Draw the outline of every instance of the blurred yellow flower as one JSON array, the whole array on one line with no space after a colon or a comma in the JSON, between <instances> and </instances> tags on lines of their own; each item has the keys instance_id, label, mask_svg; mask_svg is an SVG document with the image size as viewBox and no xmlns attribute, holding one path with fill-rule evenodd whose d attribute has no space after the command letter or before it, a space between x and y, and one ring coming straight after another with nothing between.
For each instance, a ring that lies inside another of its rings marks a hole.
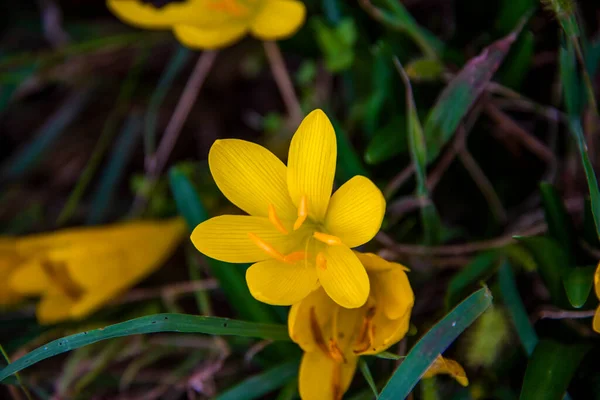
<instances>
[{"instance_id":1,"label":"blurred yellow flower","mask_svg":"<svg viewBox=\"0 0 600 400\"><path fill-rule=\"evenodd\" d=\"M3 279L0 279L0 307L6 306L16 303L23 298L21 295L13 290L10 286L7 278L20 264L23 260L17 251L16 240L12 238L0 238L0 275Z\"/></svg>"},{"instance_id":2,"label":"blurred yellow flower","mask_svg":"<svg viewBox=\"0 0 600 400\"><path fill-rule=\"evenodd\" d=\"M5 265L11 265L1 285L12 293L7 302L13 302L25 296L41 296L37 309L37 316L40 323L54 323L69 319L79 319L91 314L126 289L134 285L161 265L184 236L186 229L184 221L177 218L166 221L123 223L100 227L66 229L54 232L0 240L0 270L5 271Z\"/></svg>"},{"instance_id":3,"label":"blurred yellow flower","mask_svg":"<svg viewBox=\"0 0 600 400\"><path fill-rule=\"evenodd\" d=\"M209 151L209 167L218 187L231 202L250 215L227 215L215 217L197 226L190 238L200 252L218 260L236 263L255 263L247 270L246 281L252 294L257 300L276 305L292 305L303 299L320 286L337 303L350 309L363 306L369 294L369 278L359 259L350 249L368 242L379 230L385 209L385 201L379 189L367 178L360 176L352 178L331 195L335 171L337 151L335 132L327 116L320 110L315 110L304 119L291 141L287 167L268 150L254 143L233 139L217 140Z\"/></svg>"},{"instance_id":4,"label":"blurred yellow flower","mask_svg":"<svg viewBox=\"0 0 600 400\"><path fill-rule=\"evenodd\" d=\"M304 4L297 0L147 0L107 0L108 8L122 20L130 24L144 28L155 29L172 29L180 42L189 47L200 49L217 49L231 44L249 33L263 40L276 40L289 37L295 33L304 22L306 12Z\"/></svg>"},{"instance_id":5,"label":"blurred yellow flower","mask_svg":"<svg viewBox=\"0 0 600 400\"><path fill-rule=\"evenodd\" d=\"M364 265L370 277L371 291L367 303L358 309L349 309L341 307L332 301L322 289L316 290L299 303L292 306L288 319L288 327L290 336L304 351L299 374L299 392L303 400L324 399L340 399L349 386L356 368L358 356L379 353L400 340L407 332L414 299L412 290L403 266L399 264L389 262L373 254L355 253Z\"/></svg>"},{"instance_id":6,"label":"blurred yellow flower","mask_svg":"<svg viewBox=\"0 0 600 400\"><path fill-rule=\"evenodd\" d=\"M464 387L468 386L469 382L465 371L461 365L457 362L453 360L445 358L440 355L438 356L432 365L428 369L422 377L423 379L430 378L436 375L441 374L448 374Z\"/></svg>"},{"instance_id":7,"label":"blurred yellow flower","mask_svg":"<svg viewBox=\"0 0 600 400\"><path fill-rule=\"evenodd\" d=\"M596 270L594 277L594 281L595 291L597 297L600 301L600 263L599 263ZM593 320L593 329L598 333L600 333L600 306L597 307Z\"/></svg>"}]
</instances>

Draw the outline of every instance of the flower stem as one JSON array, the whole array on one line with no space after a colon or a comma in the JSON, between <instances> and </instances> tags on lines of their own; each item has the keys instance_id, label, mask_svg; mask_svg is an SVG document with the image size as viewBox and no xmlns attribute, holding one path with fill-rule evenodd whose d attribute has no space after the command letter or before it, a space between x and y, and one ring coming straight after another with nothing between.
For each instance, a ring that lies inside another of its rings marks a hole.
<instances>
[{"instance_id":1,"label":"flower stem","mask_svg":"<svg viewBox=\"0 0 600 400\"><path fill-rule=\"evenodd\" d=\"M285 65L284 59L276 42L270 41L263 42L267 57L269 61L276 83L277 84L291 120L292 126L297 127L302 120L303 115L301 107L288 71Z\"/></svg>"}]
</instances>

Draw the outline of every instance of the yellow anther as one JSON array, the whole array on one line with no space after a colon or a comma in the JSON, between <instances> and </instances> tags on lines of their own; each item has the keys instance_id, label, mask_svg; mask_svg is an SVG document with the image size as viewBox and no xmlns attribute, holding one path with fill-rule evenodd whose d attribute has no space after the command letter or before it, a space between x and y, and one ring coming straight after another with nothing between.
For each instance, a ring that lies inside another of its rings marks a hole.
<instances>
[{"instance_id":1,"label":"yellow anther","mask_svg":"<svg viewBox=\"0 0 600 400\"><path fill-rule=\"evenodd\" d=\"M285 257L270 245L261 239L256 235L252 233L248 233L248 237L260 248L266 253L272 257L280 261L285 262Z\"/></svg>"},{"instance_id":2,"label":"yellow anther","mask_svg":"<svg viewBox=\"0 0 600 400\"><path fill-rule=\"evenodd\" d=\"M321 252L319 252L316 257L316 267L322 270L326 270L327 268L327 261L325 255Z\"/></svg>"},{"instance_id":3,"label":"yellow anther","mask_svg":"<svg viewBox=\"0 0 600 400\"><path fill-rule=\"evenodd\" d=\"M297 251L287 255L284 257L284 261L288 263L293 263L299 261L305 260L307 256L306 252L302 251Z\"/></svg>"},{"instance_id":4,"label":"yellow anther","mask_svg":"<svg viewBox=\"0 0 600 400\"><path fill-rule=\"evenodd\" d=\"M326 244L331 245L338 245L342 244L342 243L341 239L335 236L327 234L320 232L314 232L313 235L314 238Z\"/></svg>"},{"instance_id":5,"label":"yellow anther","mask_svg":"<svg viewBox=\"0 0 600 400\"><path fill-rule=\"evenodd\" d=\"M298 208L298 217L294 224L294 228L293 226L294 231L299 229L302 225L308 216L308 199L306 195L303 195L300 200L300 202Z\"/></svg>"},{"instance_id":6,"label":"yellow anther","mask_svg":"<svg viewBox=\"0 0 600 400\"><path fill-rule=\"evenodd\" d=\"M288 231L282 223L278 216L277 215L275 208L272 204L269 204L268 209L268 217L270 222L274 225L277 230L284 234L288 234Z\"/></svg>"}]
</instances>

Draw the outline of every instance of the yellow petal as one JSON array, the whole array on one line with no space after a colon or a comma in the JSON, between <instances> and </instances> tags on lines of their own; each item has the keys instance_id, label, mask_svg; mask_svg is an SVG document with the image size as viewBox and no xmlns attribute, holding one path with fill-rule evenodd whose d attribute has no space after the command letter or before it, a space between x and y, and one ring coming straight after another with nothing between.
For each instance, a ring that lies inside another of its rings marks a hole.
<instances>
[{"instance_id":1,"label":"yellow petal","mask_svg":"<svg viewBox=\"0 0 600 400\"><path fill-rule=\"evenodd\" d=\"M255 16L250 28L253 35L264 40L276 40L286 38L292 35L301 27L305 20L306 10L302 2L294 0L267 0L259 13Z\"/></svg>"},{"instance_id":2,"label":"yellow petal","mask_svg":"<svg viewBox=\"0 0 600 400\"><path fill-rule=\"evenodd\" d=\"M377 304L382 306L385 314L389 319L394 320L404 315L411 310L414 304L414 295L407 275L401 267L396 267L384 272L369 273L372 291L375 295L377 300Z\"/></svg>"},{"instance_id":3,"label":"yellow petal","mask_svg":"<svg viewBox=\"0 0 600 400\"><path fill-rule=\"evenodd\" d=\"M355 176L340 187L331 198L325 221L325 228L332 234L338 237L350 248L357 247L371 240L380 229L386 206L385 200L381 192L368 178L361 176Z\"/></svg>"},{"instance_id":4,"label":"yellow petal","mask_svg":"<svg viewBox=\"0 0 600 400\"><path fill-rule=\"evenodd\" d=\"M67 320L69 320L71 316L71 309L74 301L64 294L57 290L51 290L41 298L36 308L36 314L39 324L53 324Z\"/></svg>"},{"instance_id":5,"label":"yellow petal","mask_svg":"<svg viewBox=\"0 0 600 400\"><path fill-rule=\"evenodd\" d=\"M324 251L326 259L326 268L317 268L320 283L329 296L338 304L346 308L354 308L361 307L366 301L369 294L369 279L364 267L354 253L347 247L343 245L327 246Z\"/></svg>"},{"instance_id":6,"label":"yellow petal","mask_svg":"<svg viewBox=\"0 0 600 400\"><path fill-rule=\"evenodd\" d=\"M219 27L211 28L207 28L194 25L176 25L174 28L174 33L178 40L184 45L193 49L203 49L210 50L222 48L231 45L243 37L248 30L247 24L243 22L233 22Z\"/></svg>"},{"instance_id":7,"label":"yellow petal","mask_svg":"<svg viewBox=\"0 0 600 400\"><path fill-rule=\"evenodd\" d=\"M291 305L300 301L312 292L316 287L318 280L317 274L314 266L301 261L291 264L286 263L273 259L260 262L253 264L246 272L246 280L251 294L258 300L271 305Z\"/></svg>"},{"instance_id":8,"label":"yellow petal","mask_svg":"<svg viewBox=\"0 0 600 400\"><path fill-rule=\"evenodd\" d=\"M358 359L357 357L350 357L346 363L337 363L320 351L305 352L302 358L299 373L299 389L300 397L304 400L341 400L343 395L349 387L355 372Z\"/></svg>"},{"instance_id":9,"label":"yellow petal","mask_svg":"<svg viewBox=\"0 0 600 400\"><path fill-rule=\"evenodd\" d=\"M367 271L368 273L377 272L382 272L387 271L397 266L407 271L408 269L400 264L391 262L373 253L366 253L355 251L354 252L357 256Z\"/></svg>"},{"instance_id":10,"label":"yellow petal","mask_svg":"<svg viewBox=\"0 0 600 400\"><path fill-rule=\"evenodd\" d=\"M322 110L317 109L305 117L292 139L289 151L288 162L287 181L290 195L295 205L299 206L302 197L306 196L308 200L308 210L309 216L318 221L322 221L326 214L331 195L336 166L337 148L335 132L328 118Z\"/></svg>"},{"instance_id":11,"label":"yellow petal","mask_svg":"<svg viewBox=\"0 0 600 400\"><path fill-rule=\"evenodd\" d=\"M12 290L24 296L33 296L42 294L49 288L49 282L47 276L40 263L35 261L31 261L24 264L16 270L9 276L9 285Z\"/></svg>"},{"instance_id":12,"label":"yellow petal","mask_svg":"<svg viewBox=\"0 0 600 400\"><path fill-rule=\"evenodd\" d=\"M204 1L195 1L173 2L162 7L158 8L148 3L145 3L139 0L108 0L107 5L110 11L125 22L139 27L148 28L168 28L177 24L184 24L195 25L197 24L215 26L217 24L222 24L232 20L232 16L225 13L207 12Z\"/></svg>"},{"instance_id":13,"label":"yellow petal","mask_svg":"<svg viewBox=\"0 0 600 400\"><path fill-rule=\"evenodd\" d=\"M305 351L312 351L319 350L314 340L313 327L311 327L311 313L314 313L319 329L324 329L330 322L336 310L339 306L334 302L331 299L322 288L318 288L298 303L291 306L288 318L288 329L290 337L297 344Z\"/></svg>"},{"instance_id":14,"label":"yellow petal","mask_svg":"<svg viewBox=\"0 0 600 400\"><path fill-rule=\"evenodd\" d=\"M411 310L407 309L405 314L393 320L389 319L382 310L376 309L372 322L374 329L372 339L368 348L362 350L357 354L365 355L376 354L385 350L399 341L405 336L409 329Z\"/></svg>"},{"instance_id":15,"label":"yellow petal","mask_svg":"<svg viewBox=\"0 0 600 400\"><path fill-rule=\"evenodd\" d=\"M287 170L283 162L268 150L260 145L246 141L234 139L225 139L216 141L211 147L208 159L211 172L218 187L229 200L238 207L249 214L255 216L268 217L269 204L273 205L275 211L286 227L291 231L291 225L284 222L289 220L292 224L297 216L297 211L289 196L287 188Z\"/></svg>"},{"instance_id":16,"label":"yellow petal","mask_svg":"<svg viewBox=\"0 0 600 400\"><path fill-rule=\"evenodd\" d=\"M598 333L600 333L600 305L596 310L593 320L593 329Z\"/></svg>"},{"instance_id":17,"label":"yellow petal","mask_svg":"<svg viewBox=\"0 0 600 400\"><path fill-rule=\"evenodd\" d=\"M428 369L422 377L424 379L432 377L439 374L447 374L453 377L457 382L463 386L468 386L468 379L466 373L461 365L457 362L453 360L445 358L439 355L433 363Z\"/></svg>"},{"instance_id":18,"label":"yellow petal","mask_svg":"<svg viewBox=\"0 0 600 400\"><path fill-rule=\"evenodd\" d=\"M598 299L600 300L600 262L595 272L594 279L595 292Z\"/></svg>"},{"instance_id":19,"label":"yellow petal","mask_svg":"<svg viewBox=\"0 0 600 400\"><path fill-rule=\"evenodd\" d=\"M248 234L252 233L269 245L276 251L284 255L291 253L295 250L303 250L303 237L307 235L306 228L285 235L278 231L267 218L260 217L224 215L212 218L202 223L195 228L191 236L192 242L199 251L208 256L222 261L236 263L248 263L266 260L272 257L251 240Z\"/></svg>"}]
</instances>

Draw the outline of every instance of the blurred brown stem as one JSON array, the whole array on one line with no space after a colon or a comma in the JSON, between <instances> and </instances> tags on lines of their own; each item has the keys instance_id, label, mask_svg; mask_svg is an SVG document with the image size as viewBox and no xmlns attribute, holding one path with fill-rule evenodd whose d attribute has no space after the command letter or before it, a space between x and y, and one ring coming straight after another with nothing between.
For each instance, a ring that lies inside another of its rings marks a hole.
<instances>
[{"instance_id":1,"label":"blurred brown stem","mask_svg":"<svg viewBox=\"0 0 600 400\"><path fill-rule=\"evenodd\" d=\"M298 99L289 73L286 67L284 59L276 42L270 41L264 41L263 43L266 54L270 64L273 75L286 107L291 121L290 122L294 129L299 125L302 120L303 116L302 110Z\"/></svg>"}]
</instances>

